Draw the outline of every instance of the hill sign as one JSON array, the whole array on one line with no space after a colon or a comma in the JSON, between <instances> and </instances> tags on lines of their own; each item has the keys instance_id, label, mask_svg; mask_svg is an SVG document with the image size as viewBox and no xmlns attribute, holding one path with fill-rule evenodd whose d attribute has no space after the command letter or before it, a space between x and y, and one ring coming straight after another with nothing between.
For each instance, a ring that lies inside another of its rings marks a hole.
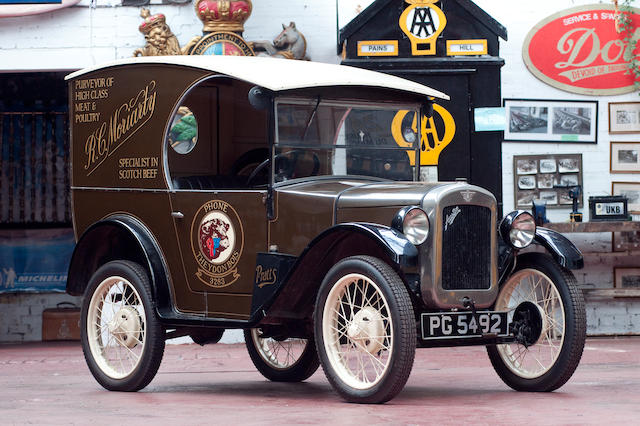
<instances>
[{"instance_id":1,"label":"hill sign","mask_svg":"<svg viewBox=\"0 0 640 426\"><path fill-rule=\"evenodd\" d=\"M626 73L632 53L627 43L623 41L624 36L615 32L615 11L612 5L598 4L567 9L552 15L538 23L528 34L523 45L523 58L528 70L545 83L562 90L574 93L592 95L613 95L627 93L634 91L633 77ZM638 27L633 38L640 39L640 9L634 9L632 16L634 27Z\"/></svg>"}]
</instances>

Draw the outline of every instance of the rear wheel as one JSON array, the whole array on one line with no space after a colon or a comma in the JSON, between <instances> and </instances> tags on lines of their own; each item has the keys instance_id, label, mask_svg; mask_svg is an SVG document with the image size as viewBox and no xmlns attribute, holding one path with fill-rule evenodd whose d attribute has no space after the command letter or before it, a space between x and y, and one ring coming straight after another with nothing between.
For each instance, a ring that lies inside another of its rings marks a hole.
<instances>
[{"instance_id":1,"label":"rear wheel","mask_svg":"<svg viewBox=\"0 0 640 426\"><path fill-rule=\"evenodd\" d=\"M137 391L148 385L155 375L162 359L165 344L163 328L156 316L151 295L151 289L146 271L138 264L127 261L112 261L99 268L93 275L85 292L81 315L81 338L84 355L90 371L99 383L108 390L123 391Z\"/></svg>"},{"instance_id":2,"label":"rear wheel","mask_svg":"<svg viewBox=\"0 0 640 426\"><path fill-rule=\"evenodd\" d=\"M315 311L315 332L319 357L327 378L337 392L347 401L362 403L383 403L395 397L403 388L410 374L414 360L416 344L416 324L412 304L403 282L391 267L377 258L365 256L357 256L342 260L329 271L322 284L317 299Z\"/></svg>"},{"instance_id":3,"label":"rear wheel","mask_svg":"<svg viewBox=\"0 0 640 426\"><path fill-rule=\"evenodd\" d=\"M583 296L578 288L573 274L556 263L550 256L539 253L530 253L518 257L516 269L511 277L503 284L496 302L495 311L507 311L517 342L508 344L488 346L487 350L494 369L506 384L516 390L525 391L552 391L562 386L573 374L581 358L586 337L586 317Z\"/></svg>"},{"instance_id":4,"label":"rear wheel","mask_svg":"<svg viewBox=\"0 0 640 426\"><path fill-rule=\"evenodd\" d=\"M251 359L258 371L266 378L272 381L285 382L299 382L307 379L318 369L319 364L313 340L290 338L277 339L272 337L263 337L261 328L244 329L244 338Z\"/></svg>"}]
</instances>

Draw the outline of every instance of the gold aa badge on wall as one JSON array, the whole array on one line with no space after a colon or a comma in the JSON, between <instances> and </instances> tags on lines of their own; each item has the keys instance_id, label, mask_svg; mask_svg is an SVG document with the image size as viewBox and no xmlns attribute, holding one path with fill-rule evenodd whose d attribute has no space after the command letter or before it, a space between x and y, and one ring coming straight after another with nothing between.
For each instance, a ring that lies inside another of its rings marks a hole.
<instances>
[{"instance_id":1,"label":"gold aa badge on wall","mask_svg":"<svg viewBox=\"0 0 640 426\"><path fill-rule=\"evenodd\" d=\"M442 32L447 24L447 20L444 13L441 9L434 5L438 0L404 0L410 5L404 10L399 19L399 25L402 31L409 37L413 55L436 55L436 39Z\"/></svg>"},{"instance_id":2,"label":"gold aa badge on wall","mask_svg":"<svg viewBox=\"0 0 640 426\"><path fill-rule=\"evenodd\" d=\"M212 200L200 207L193 220L190 233L191 239L192 251L198 265L198 269L196 273L197 278L207 285L216 288L226 287L234 283L240 276L237 272L237 265L241 257L244 241L243 228L239 216L233 207L225 201L219 200Z\"/></svg>"}]
</instances>

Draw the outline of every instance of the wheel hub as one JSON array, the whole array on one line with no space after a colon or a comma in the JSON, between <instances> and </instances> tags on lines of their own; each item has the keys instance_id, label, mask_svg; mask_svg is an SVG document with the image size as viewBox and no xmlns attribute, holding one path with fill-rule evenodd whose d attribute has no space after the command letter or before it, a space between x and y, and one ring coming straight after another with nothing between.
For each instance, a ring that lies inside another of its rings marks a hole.
<instances>
[{"instance_id":1,"label":"wheel hub","mask_svg":"<svg viewBox=\"0 0 640 426\"><path fill-rule=\"evenodd\" d=\"M514 312L512 327L513 333L517 342L520 343L526 347L536 344L542 334L542 331L546 329L547 325L545 324L543 312L537 304L527 301L520 303Z\"/></svg>"},{"instance_id":2,"label":"wheel hub","mask_svg":"<svg viewBox=\"0 0 640 426\"><path fill-rule=\"evenodd\" d=\"M116 339L120 343L128 348L132 348L136 346L140 339L140 331L141 321L138 313L134 308L126 306L120 309L108 324L108 330Z\"/></svg>"},{"instance_id":3,"label":"wheel hub","mask_svg":"<svg viewBox=\"0 0 640 426\"><path fill-rule=\"evenodd\" d=\"M382 317L378 311L372 307L368 306L363 308L355 314L353 319L349 325L347 331L347 335L358 347L363 348L368 352L372 354L376 354L383 348L383 340L384 330Z\"/></svg>"}]
</instances>

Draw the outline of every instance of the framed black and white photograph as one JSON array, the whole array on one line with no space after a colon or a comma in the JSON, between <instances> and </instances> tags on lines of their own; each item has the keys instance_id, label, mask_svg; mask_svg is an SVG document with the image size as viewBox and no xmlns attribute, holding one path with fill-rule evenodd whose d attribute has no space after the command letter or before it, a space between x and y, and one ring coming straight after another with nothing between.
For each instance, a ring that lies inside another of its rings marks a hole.
<instances>
[{"instance_id":1,"label":"framed black and white photograph","mask_svg":"<svg viewBox=\"0 0 640 426\"><path fill-rule=\"evenodd\" d=\"M542 200L548 208L566 208L571 206L573 202L569 192L574 187L582 184L582 154L548 154L544 155L534 155L514 156L514 190L516 209L530 209L534 200ZM578 200L580 207L583 203L582 193Z\"/></svg>"},{"instance_id":2,"label":"framed black and white photograph","mask_svg":"<svg viewBox=\"0 0 640 426\"><path fill-rule=\"evenodd\" d=\"M578 172L579 170L578 159L570 157L572 158L558 158L558 171L561 173L569 173Z\"/></svg>"},{"instance_id":3,"label":"framed black and white photograph","mask_svg":"<svg viewBox=\"0 0 640 426\"><path fill-rule=\"evenodd\" d=\"M539 198L545 202L550 205L554 205L559 203L558 202L557 193L554 191L540 191Z\"/></svg>"},{"instance_id":4,"label":"framed black and white photograph","mask_svg":"<svg viewBox=\"0 0 640 426\"><path fill-rule=\"evenodd\" d=\"M549 159L540 159L540 172L543 173L555 173L557 169L556 161L553 157Z\"/></svg>"},{"instance_id":5,"label":"framed black and white photograph","mask_svg":"<svg viewBox=\"0 0 640 426\"><path fill-rule=\"evenodd\" d=\"M504 105L508 124L506 128L504 137L505 141L579 143L597 143L597 124L598 102L594 101L533 100L527 99L504 99Z\"/></svg>"},{"instance_id":6,"label":"framed black and white photograph","mask_svg":"<svg viewBox=\"0 0 640 426\"><path fill-rule=\"evenodd\" d=\"M611 173L640 173L640 142L610 142L610 169Z\"/></svg>"},{"instance_id":7,"label":"framed black and white photograph","mask_svg":"<svg viewBox=\"0 0 640 426\"><path fill-rule=\"evenodd\" d=\"M627 289L640 289L640 268L614 268L614 288Z\"/></svg>"},{"instance_id":8,"label":"framed black and white photograph","mask_svg":"<svg viewBox=\"0 0 640 426\"><path fill-rule=\"evenodd\" d=\"M640 102L613 102L608 104L609 110L609 133L640 133Z\"/></svg>"},{"instance_id":9,"label":"framed black and white photograph","mask_svg":"<svg viewBox=\"0 0 640 426\"><path fill-rule=\"evenodd\" d=\"M640 182L612 182L612 195L621 195L626 197L628 201L628 212L632 214L640 214Z\"/></svg>"},{"instance_id":10,"label":"framed black and white photograph","mask_svg":"<svg viewBox=\"0 0 640 426\"><path fill-rule=\"evenodd\" d=\"M577 174L564 174L560 176L560 179L559 186L565 187L569 187L578 186L579 184L579 179Z\"/></svg>"},{"instance_id":11,"label":"framed black and white photograph","mask_svg":"<svg viewBox=\"0 0 640 426\"><path fill-rule=\"evenodd\" d=\"M534 189L536 186L536 177L532 175L523 175L525 176L520 176L518 179L518 188L521 189Z\"/></svg>"},{"instance_id":12,"label":"framed black and white photograph","mask_svg":"<svg viewBox=\"0 0 640 426\"><path fill-rule=\"evenodd\" d=\"M612 252L618 252L640 250L640 231L624 231L622 232L613 232L612 245Z\"/></svg>"},{"instance_id":13,"label":"framed black and white photograph","mask_svg":"<svg viewBox=\"0 0 640 426\"><path fill-rule=\"evenodd\" d=\"M537 179L538 183L538 188L541 189L549 189L553 188L556 183L555 180L555 174L539 174Z\"/></svg>"},{"instance_id":14,"label":"framed black and white photograph","mask_svg":"<svg viewBox=\"0 0 640 426\"><path fill-rule=\"evenodd\" d=\"M528 159L516 160L516 171L519 175L534 174L538 174L538 168L537 161Z\"/></svg>"}]
</instances>

